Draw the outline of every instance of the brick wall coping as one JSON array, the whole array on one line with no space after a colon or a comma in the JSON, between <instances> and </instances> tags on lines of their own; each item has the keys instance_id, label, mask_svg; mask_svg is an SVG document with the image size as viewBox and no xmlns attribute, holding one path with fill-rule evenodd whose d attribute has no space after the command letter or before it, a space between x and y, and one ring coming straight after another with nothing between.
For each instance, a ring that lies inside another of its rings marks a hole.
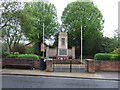
<instances>
[{"instance_id":1,"label":"brick wall coping","mask_svg":"<svg viewBox=\"0 0 120 90\"><path fill-rule=\"evenodd\" d=\"M41 60L39 59L31 59L19 58L1 58L4 59L17 59L28 60Z\"/></svg>"},{"instance_id":2,"label":"brick wall coping","mask_svg":"<svg viewBox=\"0 0 120 90\"><path fill-rule=\"evenodd\" d=\"M83 60L90 61L96 61L93 59L85 59Z\"/></svg>"},{"instance_id":3,"label":"brick wall coping","mask_svg":"<svg viewBox=\"0 0 120 90\"><path fill-rule=\"evenodd\" d=\"M99 60L89 59L85 59L83 60L90 61L120 61L120 60Z\"/></svg>"},{"instance_id":4,"label":"brick wall coping","mask_svg":"<svg viewBox=\"0 0 120 90\"><path fill-rule=\"evenodd\" d=\"M120 61L120 60L94 60L97 61Z\"/></svg>"}]
</instances>

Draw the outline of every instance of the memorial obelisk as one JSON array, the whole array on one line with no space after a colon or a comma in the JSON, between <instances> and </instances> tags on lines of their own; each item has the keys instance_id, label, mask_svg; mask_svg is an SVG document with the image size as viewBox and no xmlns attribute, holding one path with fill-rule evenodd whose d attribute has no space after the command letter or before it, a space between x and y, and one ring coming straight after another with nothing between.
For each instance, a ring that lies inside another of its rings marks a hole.
<instances>
[{"instance_id":1,"label":"memorial obelisk","mask_svg":"<svg viewBox=\"0 0 120 90\"><path fill-rule=\"evenodd\" d=\"M67 57L68 55L68 40L67 33L65 32L60 32L58 38L58 57Z\"/></svg>"}]
</instances>

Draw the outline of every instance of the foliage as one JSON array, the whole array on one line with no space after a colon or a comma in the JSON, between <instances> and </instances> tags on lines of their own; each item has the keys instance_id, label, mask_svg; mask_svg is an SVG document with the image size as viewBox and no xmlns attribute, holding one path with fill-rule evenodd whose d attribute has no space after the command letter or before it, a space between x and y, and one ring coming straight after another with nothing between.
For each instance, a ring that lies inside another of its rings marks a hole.
<instances>
[{"instance_id":1,"label":"foliage","mask_svg":"<svg viewBox=\"0 0 120 90\"><path fill-rule=\"evenodd\" d=\"M19 52L14 52L14 55L19 55Z\"/></svg>"},{"instance_id":2,"label":"foliage","mask_svg":"<svg viewBox=\"0 0 120 90\"><path fill-rule=\"evenodd\" d=\"M81 29L81 25L83 26L83 30L87 32L88 30L90 34L91 33L95 30L95 31L99 30L97 31L101 31L103 27L103 17L99 9L91 2L82 2L77 1L73 2L67 5L67 6L64 10L61 18L62 18L63 25L64 24L68 26L66 27L70 29L69 30L75 31L73 30L79 30Z\"/></svg>"},{"instance_id":3,"label":"foliage","mask_svg":"<svg viewBox=\"0 0 120 90\"><path fill-rule=\"evenodd\" d=\"M82 58L85 59L93 59L95 57L91 56L83 56ZM81 57L80 55L79 59L81 59Z\"/></svg>"},{"instance_id":4,"label":"foliage","mask_svg":"<svg viewBox=\"0 0 120 90\"><path fill-rule=\"evenodd\" d=\"M5 57L9 56L9 52L2 52L2 58L7 58Z\"/></svg>"},{"instance_id":5,"label":"foliage","mask_svg":"<svg viewBox=\"0 0 120 90\"><path fill-rule=\"evenodd\" d=\"M111 56L112 60L120 60L120 54L114 54L113 56L112 54L112 58Z\"/></svg>"},{"instance_id":6,"label":"foliage","mask_svg":"<svg viewBox=\"0 0 120 90\"><path fill-rule=\"evenodd\" d=\"M42 58L42 56L39 56L39 58Z\"/></svg>"},{"instance_id":7,"label":"foliage","mask_svg":"<svg viewBox=\"0 0 120 90\"><path fill-rule=\"evenodd\" d=\"M2 42L2 46L1 49L2 47L2 52L7 52L8 49L7 44Z\"/></svg>"},{"instance_id":8,"label":"foliage","mask_svg":"<svg viewBox=\"0 0 120 90\"><path fill-rule=\"evenodd\" d=\"M80 61L76 60L72 60L70 63L70 60L54 60L53 63L56 64L71 64L69 63L76 64L81 64Z\"/></svg>"},{"instance_id":9,"label":"foliage","mask_svg":"<svg viewBox=\"0 0 120 90\"><path fill-rule=\"evenodd\" d=\"M31 41L37 43L39 43L39 49L37 50L40 50L40 46L43 39L42 40L43 36L43 29L44 27L44 31L45 39L49 39L51 36L55 34L57 26L58 26L57 17L57 13L56 9L54 5L50 3L45 3L41 1L39 2L34 2L26 3L25 6L24 10L22 11L20 16L21 18L21 26L23 27L21 27L23 31L25 36Z\"/></svg>"},{"instance_id":10,"label":"foliage","mask_svg":"<svg viewBox=\"0 0 120 90\"><path fill-rule=\"evenodd\" d=\"M41 56L42 54L40 50L39 51L40 47L40 44L39 43L35 43L34 48L34 54Z\"/></svg>"},{"instance_id":11,"label":"foliage","mask_svg":"<svg viewBox=\"0 0 120 90\"><path fill-rule=\"evenodd\" d=\"M34 47L26 46L25 49L25 53L28 54L34 54Z\"/></svg>"},{"instance_id":12,"label":"foliage","mask_svg":"<svg viewBox=\"0 0 120 90\"><path fill-rule=\"evenodd\" d=\"M18 58L18 55L16 55L10 54L10 55L5 58Z\"/></svg>"},{"instance_id":13,"label":"foliage","mask_svg":"<svg viewBox=\"0 0 120 90\"><path fill-rule=\"evenodd\" d=\"M118 47L120 47L120 33L119 29L115 29L117 30L114 30L114 37L117 38L118 43Z\"/></svg>"},{"instance_id":14,"label":"foliage","mask_svg":"<svg viewBox=\"0 0 120 90\"><path fill-rule=\"evenodd\" d=\"M13 52L19 52L21 54L25 54L25 46L22 44L17 44L13 46L12 49Z\"/></svg>"},{"instance_id":15,"label":"foliage","mask_svg":"<svg viewBox=\"0 0 120 90\"><path fill-rule=\"evenodd\" d=\"M120 48L116 48L112 53L116 54L120 54Z\"/></svg>"},{"instance_id":16,"label":"foliage","mask_svg":"<svg viewBox=\"0 0 120 90\"><path fill-rule=\"evenodd\" d=\"M96 55L95 53L94 59L97 60L120 60L120 54L116 54L104 53L97 53Z\"/></svg>"},{"instance_id":17,"label":"foliage","mask_svg":"<svg viewBox=\"0 0 120 90\"><path fill-rule=\"evenodd\" d=\"M18 55L17 58L30 59L39 59L39 56L32 54L20 54L22 55Z\"/></svg>"},{"instance_id":18,"label":"foliage","mask_svg":"<svg viewBox=\"0 0 120 90\"><path fill-rule=\"evenodd\" d=\"M99 50L100 52L102 52L102 53L109 53L112 52L117 46L118 45L117 39L116 38L108 38L108 37L104 37L100 39L100 42L97 41L99 43L100 47ZM101 42L101 43L100 43Z\"/></svg>"},{"instance_id":19,"label":"foliage","mask_svg":"<svg viewBox=\"0 0 120 90\"><path fill-rule=\"evenodd\" d=\"M22 8L23 3L19 2L13 2L9 1L11 2L2 2L1 6L2 8L1 16L0 21L1 19L0 28L1 32L2 30L2 38L4 43L6 43L10 53L11 51L12 53L12 46L13 46L18 43L19 43L19 41L23 39L23 35L20 24L20 20L18 16L19 15L19 11L23 9Z\"/></svg>"},{"instance_id":20,"label":"foliage","mask_svg":"<svg viewBox=\"0 0 120 90\"><path fill-rule=\"evenodd\" d=\"M82 34L83 38L82 36L83 42L83 55L92 55L97 52L96 51L94 47L95 46L97 46L95 42L97 38L102 37L103 37L103 33L101 32L103 28L103 22L104 24L103 16L99 9L91 2L80 2L79 0L68 4L66 8L64 9L61 19L62 19L62 23L65 24L66 27L65 30L66 31L68 32L68 37L69 47L74 46L75 46L76 50L76 55L80 56L81 38L81 29L82 27L82 32L83 36ZM76 43L73 43L74 42Z\"/></svg>"},{"instance_id":21,"label":"foliage","mask_svg":"<svg viewBox=\"0 0 120 90\"><path fill-rule=\"evenodd\" d=\"M18 55L10 55L6 57L9 58L15 58L28 59L39 59L39 56L32 54L20 54Z\"/></svg>"}]
</instances>

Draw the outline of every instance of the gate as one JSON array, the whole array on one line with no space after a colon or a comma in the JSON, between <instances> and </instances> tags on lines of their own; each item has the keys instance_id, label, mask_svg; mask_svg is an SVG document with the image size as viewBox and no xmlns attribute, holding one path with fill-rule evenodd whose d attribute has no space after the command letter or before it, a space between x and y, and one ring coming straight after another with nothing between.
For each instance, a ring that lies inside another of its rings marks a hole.
<instances>
[{"instance_id":1,"label":"gate","mask_svg":"<svg viewBox=\"0 0 120 90\"><path fill-rule=\"evenodd\" d=\"M84 60L82 61L79 59L73 59L69 60L53 60L53 71L56 72L86 72L85 65L85 61Z\"/></svg>"}]
</instances>

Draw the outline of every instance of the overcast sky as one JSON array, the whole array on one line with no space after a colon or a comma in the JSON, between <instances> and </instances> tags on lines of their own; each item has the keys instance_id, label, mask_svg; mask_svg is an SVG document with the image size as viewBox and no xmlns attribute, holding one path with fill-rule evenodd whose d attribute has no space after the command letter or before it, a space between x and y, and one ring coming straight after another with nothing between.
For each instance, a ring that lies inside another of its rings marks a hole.
<instances>
[{"instance_id":1,"label":"overcast sky","mask_svg":"<svg viewBox=\"0 0 120 90\"><path fill-rule=\"evenodd\" d=\"M118 3L120 0L92 0L94 3L96 5L103 15L105 21L104 26L104 30L103 28L104 34L105 36L109 37L113 37L114 33L114 30L117 29L118 29ZM73 1L76 1L74 0L48 0L55 5L57 9L57 12L59 21L60 23L60 18L62 14L62 12L67 5L69 3Z\"/></svg>"}]
</instances>

